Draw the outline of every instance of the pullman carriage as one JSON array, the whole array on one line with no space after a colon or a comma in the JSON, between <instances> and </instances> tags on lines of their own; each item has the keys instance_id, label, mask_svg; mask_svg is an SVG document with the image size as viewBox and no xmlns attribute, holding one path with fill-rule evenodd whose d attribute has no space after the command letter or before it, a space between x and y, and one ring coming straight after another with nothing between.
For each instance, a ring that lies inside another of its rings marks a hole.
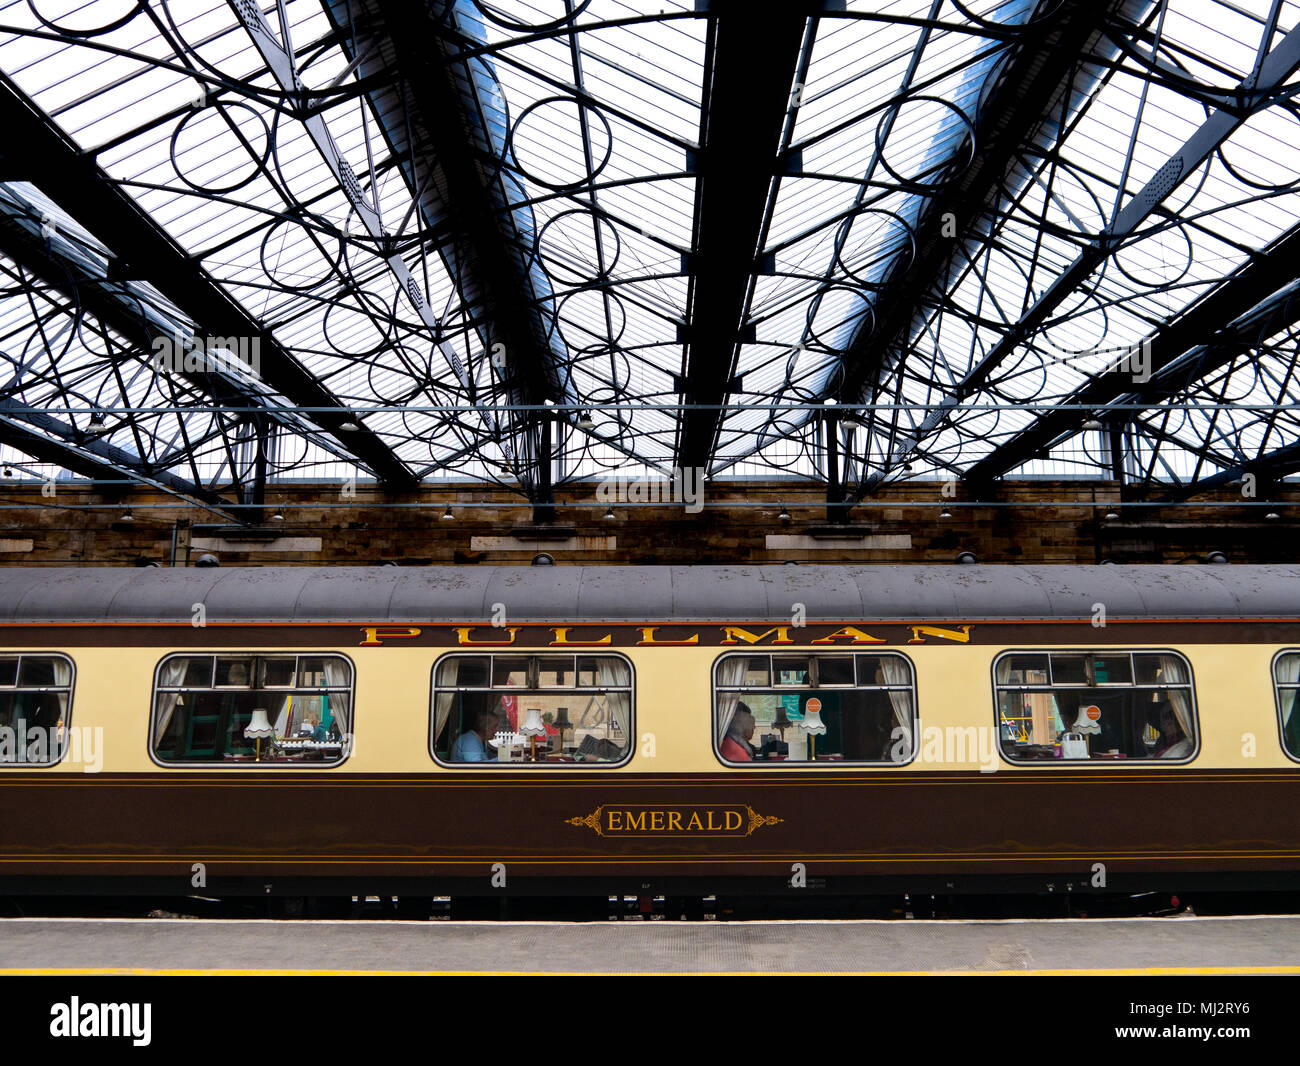
<instances>
[{"instance_id":1,"label":"pullman carriage","mask_svg":"<svg viewBox=\"0 0 1300 1066\"><path fill-rule=\"evenodd\" d=\"M332 568L0 570L0 892L185 893L201 886L206 895L404 895L992 892L1121 892L1300 888L1300 567L881 567Z\"/></svg>"}]
</instances>

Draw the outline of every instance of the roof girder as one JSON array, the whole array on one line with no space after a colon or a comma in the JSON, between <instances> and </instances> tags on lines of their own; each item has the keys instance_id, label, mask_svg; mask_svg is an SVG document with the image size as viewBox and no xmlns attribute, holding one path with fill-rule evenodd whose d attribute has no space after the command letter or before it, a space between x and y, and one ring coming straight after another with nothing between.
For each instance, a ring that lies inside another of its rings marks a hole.
<instances>
[{"instance_id":1,"label":"roof girder","mask_svg":"<svg viewBox=\"0 0 1300 1066\"><path fill-rule=\"evenodd\" d=\"M41 461L54 464L97 480L136 480L184 497L195 499L236 517L239 512L232 510L234 502L166 471L153 470L137 455L104 441L87 439L74 427L45 413L32 410L12 399L0 399L0 441Z\"/></svg>"},{"instance_id":2,"label":"roof girder","mask_svg":"<svg viewBox=\"0 0 1300 1066\"><path fill-rule=\"evenodd\" d=\"M548 399L566 403L566 387L537 311L538 297L527 267L527 249L493 177L482 166L484 147L476 143L474 131L482 126L479 105L450 62L460 47L434 11L397 0L362 0L356 5L388 29L403 87L401 110L416 112L434 158L405 154L403 166L409 186L420 191L429 225L446 225L429 210L429 189L446 188L448 213L463 239L450 248L448 270L464 303L465 316L489 322L484 348L502 345L500 375L511 404L536 404ZM506 415L528 468L518 471L531 497L549 494L537 418ZM387 130L395 151L405 133ZM512 461L515 450L508 440L500 440ZM357 73L364 75L371 69L365 60ZM389 109L376 105L376 113L385 116Z\"/></svg>"},{"instance_id":3,"label":"roof girder","mask_svg":"<svg viewBox=\"0 0 1300 1066\"><path fill-rule=\"evenodd\" d=\"M780 152L795 79L811 40L807 32L808 17L820 13L823 4L808 2L784 4L779 15L768 11L759 19L747 4L715 1L708 8L714 36L712 64L705 67L703 134L696 158L697 192L690 270L690 302L681 397L685 404L722 404L726 399L745 325L745 315L773 193L782 168ZM724 412L696 408L685 411L679 426L675 464L680 468L706 467L711 459Z\"/></svg>"},{"instance_id":4,"label":"roof girder","mask_svg":"<svg viewBox=\"0 0 1300 1066\"><path fill-rule=\"evenodd\" d=\"M0 74L0 122L9 132L8 143L22 147L0 149L2 161L11 177L17 172L38 187L89 232L192 319L203 332L214 335L256 338L260 343L262 378L270 386L299 406L324 409L312 419L338 438L343 448L394 490L408 489L416 483L410 471L384 442L363 426L350 431L339 428L353 418L343 404L211 279L196 260L189 256L102 171L92 158L83 154L39 112L7 76Z\"/></svg>"},{"instance_id":5,"label":"roof girder","mask_svg":"<svg viewBox=\"0 0 1300 1066\"><path fill-rule=\"evenodd\" d=\"M1123 374L1099 374L1065 400L1066 407L1040 415L1033 423L966 470L966 480L979 486L1049 449L1054 443L1078 430L1078 424L1092 416L1088 410L1104 411L1109 405L1171 396L1214 371L1255 341L1300 322L1300 296L1280 291L1300 277L1300 226L1296 227L1267 251L1255 257L1226 282L1157 333L1150 340L1150 381L1139 386ZM1261 313L1234 327L1234 323L1262 304Z\"/></svg>"},{"instance_id":6,"label":"roof girder","mask_svg":"<svg viewBox=\"0 0 1300 1066\"><path fill-rule=\"evenodd\" d=\"M1017 162L1017 152L1033 141L1035 132L1050 121L1079 75L1080 60L1109 17L1125 0L1098 4L1092 0L1068 0L1039 27L1028 29L999 79L999 87L972 123L981 142L969 167L929 201L916 237L917 253L907 267L892 277L873 303L879 310L875 328L859 335L845 352L846 374L839 398L850 403L875 379L908 336L917 314L914 294L924 292L943 280L951 266L955 248L968 238L981 210ZM958 221L962 230L954 236L945 221Z\"/></svg>"},{"instance_id":7,"label":"roof girder","mask_svg":"<svg viewBox=\"0 0 1300 1066\"><path fill-rule=\"evenodd\" d=\"M1266 55L1258 69L1239 84L1238 92L1242 101L1256 101L1252 108L1214 111L1133 197L1117 213L1105 231L1092 241L988 352L909 434L918 444L943 427L962 401L973 394L996 368L1047 321L1052 312L1074 293L1109 255L1113 254L1162 203L1204 164L1215 151L1300 67L1300 26L1296 27ZM856 494L859 499L880 484L889 469L901 462L911 447L895 447L881 470L866 480ZM1081 423L1087 416L1082 412L1074 413Z\"/></svg>"}]
</instances>

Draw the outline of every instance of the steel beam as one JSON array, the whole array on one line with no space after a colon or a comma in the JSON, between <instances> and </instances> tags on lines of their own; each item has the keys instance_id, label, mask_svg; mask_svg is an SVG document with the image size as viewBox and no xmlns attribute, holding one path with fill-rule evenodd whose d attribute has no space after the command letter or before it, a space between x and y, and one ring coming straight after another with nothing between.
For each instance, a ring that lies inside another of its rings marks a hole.
<instances>
[{"instance_id":1,"label":"steel beam","mask_svg":"<svg viewBox=\"0 0 1300 1066\"><path fill-rule=\"evenodd\" d=\"M137 480L180 496L201 501L236 518L235 502L165 471L155 470L138 455L105 441L88 439L78 429L46 413L34 411L14 399L0 400L0 441L37 459L84 475L94 480Z\"/></svg>"},{"instance_id":2,"label":"steel beam","mask_svg":"<svg viewBox=\"0 0 1300 1066\"><path fill-rule=\"evenodd\" d=\"M106 262L58 234L48 241L41 238L35 205L23 198L14 187L0 185L0 252L39 280L52 292L59 292L76 307L67 309L69 317L82 310L137 349L136 357L143 360L157 339L193 335L192 325L179 319L168 308L158 306L157 297L130 280L110 280L115 261ZM185 371L182 366L166 372L211 399L216 406L227 405L233 410L257 410L278 406L277 397L251 392L246 383L218 366L202 370ZM309 439L344 462L352 460L346 451L302 416L291 412L275 412L263 416L286 431Z\"/></svg>"},{"instance_id":3,"label":"steel beam","mask_svg":"<svg viewBox=\"0 0 1300 1066\"><path fill-rule=\"evenodd\" d=\"M485 350L504 345L499 375L511 403L566 402L566 385L538 307L547 294L538 292L529 269L532 248L520 233L501 183L501 161L493 156L480 100L468 68L456 62L463 44L447 21L452 13L403 0L355 0L350 5L358 34L382 35L391 45L399 85L379 87L369 93L383 130L429 225L456 237L439 248L469 317L490 323L482 334ZM518 433L518 457L532 468L522 473L530 496L544 491L543 457L529 440L538 431L536 418L505 432L496 424L488 427L513 463L517 452L509 434ZM383 55L371 55L362 60L357 75L366 77L383 67ZM348 4L329 0L331 18L346 27Z\"/></svg>"},{"instance_id":4,"label":"steel beam","mask_svg":"<svg viewBox=\"0 0 1300 1066\"><path fill-rule=\"evenodd\" d=\"M1125 0L1107 0L1093 5L1084 0L1066 0L1039 24L1008 37L1009 53L982 110L972 120L978 144L968 167L927 195L916 226L914 253L887 277L872 303L874 328L858 334L844 352L845 379L832 396L852 405L905 350L917 313L917 294L928 291L951 271L953 251L969 238L971 228L1017 162L1017 154L1033 141L1036 129L1051 121L1066 95L1080 90L1080 55L1096 46L1108 13L1122 7ZM919 53L914 56L898 93L905 96L921 59ZM867 440L879 417L873 411L868 417ZM856 458L846 452L846 469ZM836 280L833 271L825 277L826 284ZM917 47L922 49L928 39L923 36ZM866 176L871 177L879 157ZM850 219L857 209L842 216ZM732 458L738 462L749 453Z\"/></svg>"},{"instance_id":5,"label":"steel beam","mask_svg":"<svg viewBox=\"0 0 1300 1066\"><path fill-rule=\"evenodd\" d=\"M1300 25L1285 36L1265 57L1258 69L1237 86L1236 95L1243 103L1239 108L1217 110L1161 165L1142 189L1118 211L1104 232L1089 244L975 366L942 400L940 409L931 412L911 434L920 443L943 426L961 402L975 393L987 380L991 373L1049 320L1051 314L1085 282L1101 264L1123 244L1153 212L1208 160L1212 154L1262 106L1266 105L1300 65ZM882 481L885 473L902 459L896 448L882 471L863 484L861 494L866 494Z\"/></svg>"},{"instance_id":6,"label":"steel beam","mask_svg":"<svg viewBox=\"0 0 1300 1066\"><path fill-rule=\"evenodd\" d=\"M1124 5L1124 0L1066 0L1042 25L1025 31L980 114L973 118L977 148L967 170L929 199L918 227L915 254L910 263L890 277L874 302L875 327L858 335L845 353L846 374L839 398L851 403L877 382L880 376L907 346L917 316L917 296L944 282L951 268L954 249L970 236L970 228L1017 162L1017 156L1062 106L1065 96L1077 88L1082 57L1093 52L1111 15Z\"/></svg>"},{"instance_id":7,"label":"steel beam","mask_svg":"<svg viewBox=\"0 0 1300 1066\"><path fill-rule=\"evenodd\" d=\"M337 409L339 414L317 413L311 419L338 438L343 448L394 490L407 490L416 484L411 472L383 441L365 427L352 431L339 428L354 418L340 401L208 276L199 262L184 252L89 156L85 155L5 76L0 73L0 124L6 131L5 143L0 148L0 163L7 174L31 181L119 258L135 266L140 279L149 282L207 335L245 337L259 340L263 381L292 402L305 407Z\"/></svg>"},{"instance_id":8,"label":"steel beam","mask_svg":"<svg viewBox=\"0 0 1300 1066\"><path fill-rule=\"evenodd\" d=\"M1207 491L1233 483L1248 475L1253 475L1261 481L1278 480L1300 469L1300 440L1248 461L1220 471L1213 475L1180 485L1150 502L1153 506L1162 503L1176 503L1184 501Z\"/></svg>"},{"instance_id":9,"label":"steel beam","mask_svg":"<svg viewBox=\"0 0 1300 1066\"><path fill-rule=\"evenodd\" d=\"M1035 421L968 469L964 479L978 487L1035 457L1045 455L1053 445L1075 433L1091 407L1101 412L1110 404L1153 402L1180 393L1256 343L1300 321L1300 294L1287 290L1300 276L1300 225L1267 250L1257 256L1179 317L1157 331L1150 341L1151 369L1150 381L1138 386L1129 374L1109 373L1096 376L1061 402L1084 407L1044 412ZM1132 418L1117 411L1116 417Z\"/></svg>"},{"instance_id":10,"label":"steel beam","mask_svg":"<svg viewBox=\"0 0 1300 1066\"><path fill-rule=\"evenodd\" d=\"M712 67L706 66L704 129L695 164L698 185L690 275L691 296L681 397L688 404L719 404L725 401L745 326L744 315L754 278L772 187L784 167L780 154L782 135L804 44L809 15L819 14L823 4L791 3L768 9L758 18L749 4L716 0L707 6L715 35ZM678 432L677 467L705 467L711 459L723 412L693 409L685 413Z\"/></svg>"}]
</instances>

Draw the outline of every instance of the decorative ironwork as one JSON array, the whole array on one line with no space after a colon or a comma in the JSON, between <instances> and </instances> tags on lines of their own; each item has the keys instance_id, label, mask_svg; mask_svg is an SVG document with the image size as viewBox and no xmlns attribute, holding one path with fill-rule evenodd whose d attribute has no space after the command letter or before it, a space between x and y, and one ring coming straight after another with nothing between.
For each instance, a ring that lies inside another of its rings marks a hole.
<instances>
[{"instance_id":1,"label":"decorative ironwork","mask_svg":"<svg viewBox=\"0 0 1300 1066\"><path fill-rule=\"evenodd\" d=\"M125 0L72 11L49 0L0 0L0 112L11 135L0 196L0 448L95 477L141 481L231 512L279 479L375 476L392 489L452 476L511 489L545 506L557 486L622 468L705 467L710 475L767 474L825 483L831 507L847 508L882 485L917 478L1052 474L1121 479L1137 497L1184 500L1241 472L1289 474L1300 433L1295 239L1300 238L1300 29L1279 23L1287 7L1211 0L953 0L908 11L797 1L759 24L745 2L665 0L643 15L611 0L584 0L547 13L519 0L334 0L263 7L245 0ZM159 372L155 345L178 336L257 341L260 365ZM824 411L772 410L771 404L833 401ZM1130 355L1149 340L1152 363L1135 374Z\"/></svg>"}]
</instances>

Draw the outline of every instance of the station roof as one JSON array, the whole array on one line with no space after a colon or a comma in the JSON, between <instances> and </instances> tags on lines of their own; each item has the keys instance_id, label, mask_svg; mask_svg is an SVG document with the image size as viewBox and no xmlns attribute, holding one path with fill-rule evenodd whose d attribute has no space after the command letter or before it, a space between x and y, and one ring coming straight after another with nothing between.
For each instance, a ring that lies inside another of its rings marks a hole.
<instances>
[{"instance_id":1,"label":"station roof","mask_svg":"<svg viewBox=\"0 0 1300 1066\"><path fill-rule=\"evenodd\" d=\"M1267 482L1300 469L1295 330L1300 314L1300 6L1272 0L795 0L758 16L744 0L276 0L0 0L0 455L24 472L136 480L235 514L278 479L374 477L395 490L452 478L504 486L542 503L557 485L622 469L778 476L826 483L829 498L857 501L898 480L955 476L977 487L1018 474L1115 478L1157 499L1182 499L1250 473ZM198 337L207 359L182 350Z\"/></svg>"}]
</instances>

